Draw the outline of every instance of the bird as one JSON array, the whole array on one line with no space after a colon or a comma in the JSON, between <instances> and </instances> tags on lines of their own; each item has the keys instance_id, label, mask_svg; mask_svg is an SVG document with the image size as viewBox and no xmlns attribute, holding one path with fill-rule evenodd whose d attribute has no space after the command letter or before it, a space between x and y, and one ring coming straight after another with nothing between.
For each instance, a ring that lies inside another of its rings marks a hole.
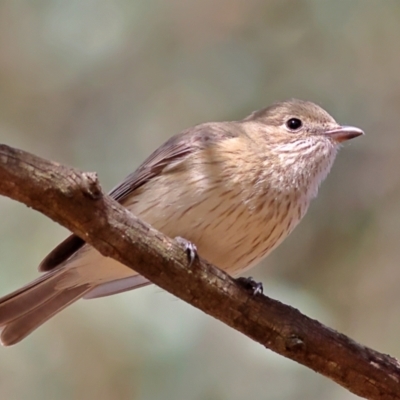
<instances>
[{"instance_id":1,"label":"bird","mask_svg":"<svg viewBox=\"0 0 400 400\"><path fill-rule=\"evenodd\" d=\"M204 123L185 130L169 139L149 156L136 171L127 177L108 194L134 214L171 238L179 237L194 245L198 255L233 276L240 275L263 259L289 235L304 216L321 183L326 178L342 143L365 133L357 127L339 125L329 113L313 102L296 99L289 99L254 112L242 120ZM0 342L5 346L16 344L60 311L81 298L92 299L119 293L151 284L145 277L115 260L104 256L73 233L46 256L39 266L41 276L25 286L0 299Z\"/></svg>"}]
</instances>

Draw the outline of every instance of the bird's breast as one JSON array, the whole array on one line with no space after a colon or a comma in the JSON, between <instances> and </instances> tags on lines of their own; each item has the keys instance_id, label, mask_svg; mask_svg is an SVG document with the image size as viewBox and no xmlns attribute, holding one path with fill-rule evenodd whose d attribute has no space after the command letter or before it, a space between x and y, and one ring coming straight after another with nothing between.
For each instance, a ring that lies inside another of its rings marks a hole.
<instances>
[{"instance_id":1,"label":"bird's breast","mask_svg":"<svg viewBox=\"0 0 400 400\"><path fill-rule=\"evenodd\" d=\"M259 261L275 248L295 227L306 211L308 204L292 198L286 194L272 193L259 199L258 204L246 198L238 185L233 187L200 176L192 179L168 181L163 176L150 183L151 187L147 187L126 205L133 213L170 237L181 236L197 245L199 255L215 265L233 275L239 274Z\"/></svg>"}]
</instances>

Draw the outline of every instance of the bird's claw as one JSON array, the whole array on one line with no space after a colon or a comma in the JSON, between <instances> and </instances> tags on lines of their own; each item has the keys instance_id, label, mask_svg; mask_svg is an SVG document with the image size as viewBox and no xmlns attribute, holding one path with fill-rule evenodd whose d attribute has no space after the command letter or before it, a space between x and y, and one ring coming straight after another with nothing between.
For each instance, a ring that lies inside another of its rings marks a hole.
<instances>
[{"instance_id":1,"label":"bird's claw","mask_svg":"<svg viewBox=\"0 0 400 400\"><path fill-rule=\"evenodd\" d=\"M189 261L189 263L188 267L190 268L192 265L194 261L197 256L197 248L195 244L191 242L184 238L177 236L179 237L175 237L175 239L180 245L184 247L184 249L187 253Z\"/></svg>"},{"instance_id":2,"label":"bird's claw","mask_svg":"<svg viewBox=\"0 0 400 400\"><path fill-rule=\"evenodd\" d=\"M261 282L257 282L251 277L245 278L247 277L240 277L236 279L236 280L248 289L251 290L253 295L262 294L263 294L263 285Z\"/></svg>"}]
</instances>

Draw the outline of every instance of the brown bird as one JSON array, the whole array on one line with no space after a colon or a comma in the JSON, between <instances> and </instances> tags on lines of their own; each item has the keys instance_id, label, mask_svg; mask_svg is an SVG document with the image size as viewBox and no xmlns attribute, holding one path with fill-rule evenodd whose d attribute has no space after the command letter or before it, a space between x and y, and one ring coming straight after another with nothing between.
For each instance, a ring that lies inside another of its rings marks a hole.
<instances>
[{"instance_id":1,"label":"brown bird","mask_svg":"<svg viewBox=\"0 0 400 400\"><path fill-rule=\"evenodd\" d=\"M358 128L338 125L328 113L314 103L293 99L256 111L241 121L204 123L188 129L170 139L153 153L137 170L111 191L110 195L133 213L170 237L182 237L196 246L199 255L232 275L240 274L257 263L281 243L295 227L305 214L312 198L316 196L318 187L330 170L341 143L364 133ZM15 344L57 313L80 298L96 298L129 290L149 284L148 280L113 259L104 257L76 235L71 235L51 252L40 264L39 270L45 273L35 281L0 299L0 338L3 345Z\"/></svg>"}]
</instances>

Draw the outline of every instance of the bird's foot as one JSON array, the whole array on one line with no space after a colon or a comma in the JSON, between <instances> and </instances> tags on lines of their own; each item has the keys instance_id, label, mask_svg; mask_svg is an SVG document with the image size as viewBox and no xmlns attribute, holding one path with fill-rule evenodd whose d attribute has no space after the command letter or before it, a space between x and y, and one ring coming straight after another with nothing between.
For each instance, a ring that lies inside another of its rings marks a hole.
<instances>
[{"instance_id":1,"label":"bird's foot","mask_svg":"<svg viewBox=\"0 0 400 400\"><path fill-rule=\"evenodd\" d=\"M179 237L175 237L175 239L184 249L187 253L189 261L189 263L188 267L190 268L192 265L194 261L197 256L197 248L195 244L191 242L184 238L177 236Z\"/></svg>"},{"instance_id":2,"label":"bird's foot","mask_svg":"<svg viewBox=\"0 0 400 400\"><path fill-rule=\"evenodd\" d=\"M261 282L257 282L251 277L245 278L247 277L238 277L240 278L236 278L236 281L243 285L246 289L251 290L253 295L262 294L263 294L263 285Z\"/></svg>"}]
</instances>

